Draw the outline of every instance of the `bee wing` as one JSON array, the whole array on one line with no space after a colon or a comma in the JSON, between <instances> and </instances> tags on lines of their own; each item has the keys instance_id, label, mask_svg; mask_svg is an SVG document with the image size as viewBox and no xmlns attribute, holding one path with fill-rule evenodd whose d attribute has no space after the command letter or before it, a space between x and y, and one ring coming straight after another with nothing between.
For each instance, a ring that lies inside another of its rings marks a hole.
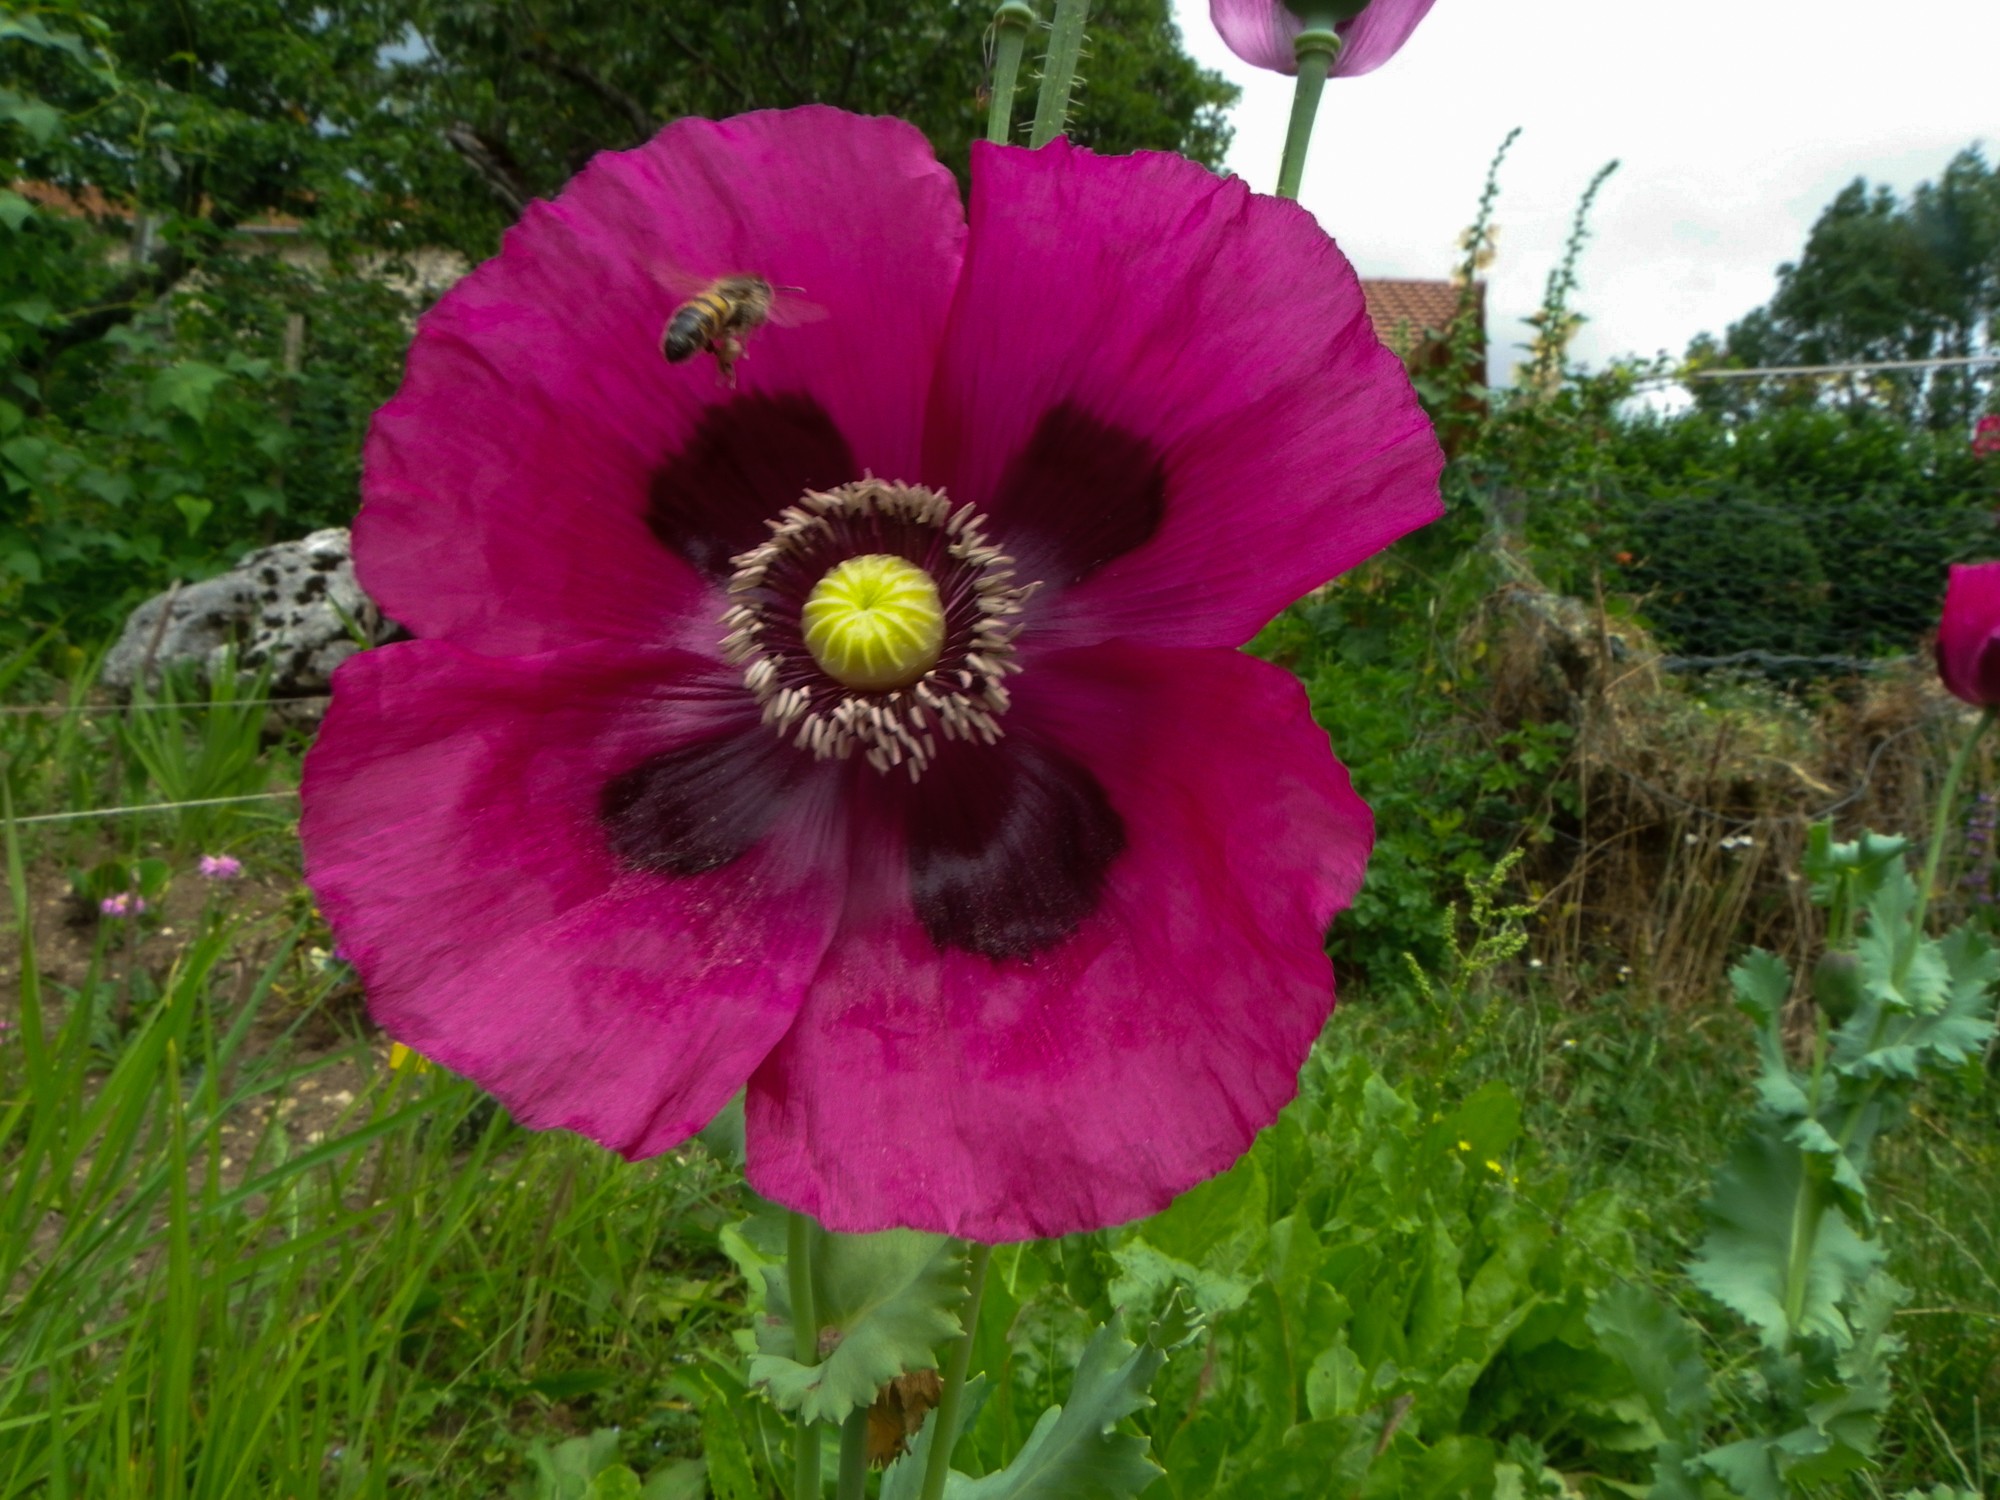
<instances>
[{"instance_id":1,"label":"bee wing","mask_svg":"<svg viewBox=\"0 0 2000 1500\"><path fill-rule=\"evenodd\" d=\"M799 296L792 288L778 288L766 321L773 326L784 328L800 327L825 320L829 315L828 308Z\"/></svg>"},{"instance_id":2,"label":"bee wing","mask_svg":"<svg viewBox=\"0 0 2000 1500\"><path fill-rule=\"evenodd\" d=\"M647 268L650 277L678 301L686 301L700 294L714 284L715 278L702 276L675 265L664 263L652 263Z\"/></svg>"}]
</instances>

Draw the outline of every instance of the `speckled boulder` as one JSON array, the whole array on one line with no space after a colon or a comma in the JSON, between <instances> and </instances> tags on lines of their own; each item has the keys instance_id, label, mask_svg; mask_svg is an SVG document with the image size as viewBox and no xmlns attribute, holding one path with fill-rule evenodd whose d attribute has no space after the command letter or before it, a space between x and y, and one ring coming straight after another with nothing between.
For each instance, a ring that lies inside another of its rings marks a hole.
<instances>
[{"instance_id":1,"label":"speckled boulder","mask_svg":"<svg viewBox=\"0 0 2000 1500\"><path fill-rule=\"evenodd\" d=\"M163 669L192 662L204 683L234 645L239 667L247 675L268 667L270 696L308 700L287 708L287 718L317 718L334 668L357 650L356 631L377 644L395 632L355 581L346 528L332 528L252 552L229 572L155 596L134 610L104 664L101 680L105 686L129 692L145 668L149 683L157 684Z\"/></svg>"}]
</instances>

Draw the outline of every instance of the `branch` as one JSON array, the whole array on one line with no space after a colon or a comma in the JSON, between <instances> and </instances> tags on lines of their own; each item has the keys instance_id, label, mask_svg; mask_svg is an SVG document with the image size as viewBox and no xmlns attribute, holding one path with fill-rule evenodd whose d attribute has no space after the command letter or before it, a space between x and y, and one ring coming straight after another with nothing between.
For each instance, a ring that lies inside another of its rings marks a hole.
<instances>
[{"instance_id":1,"label":"branch","mask_svg":"<svg viewBox=\"0 0 2000 1500\"><path fill-rule=\"evenodd\" d=\"M517 54L521 59L581 86L624 115L640 141L650 139L662 125L637 99L583 65L562 58L544 41L523 49Z\"/></svg>"},{"instance_id":2,"label":"branch","mask_svg":"<svg viewBox=\"0 0 2000 1500\"><path fill-rule=\"evenodd\" d=\"M31 355L36 371L45 371L70 349L101 339L112 329L131 320L145 307L169 291L199 265L200 257L189 253L184 241L169 244L114 285L100 304L74 315L39 340ZM211 240L233 228L238 218L233 214L215 212L207 219L211 231L202 238Z\"/></svg>"},{"instance_id":3,"label":"branch","mask_svg":"<svg viewBox=\"0 0 2000 1500\"><path fill-rule=\"evenodd\" d=\"M748 110L756 107L755 95L739 79L724 71L706 54L677 32L672 25L663 20L659 22L661 32L699 68L728 87L736 94L744 109Z\"/></svg>"},{"instance_id":4,"label":"branch","mask_svg":"<svg viewBox=\"0 0 2000 1500\"><path fill-rule=\"evenodd\" d=\"M520 214L534 195L521 176L518 166L503 146L490 140L470 125L461 121L447 126L443 133L448 143L479 175L496 197L514 214Z\"/></svg>"}]
</instances>

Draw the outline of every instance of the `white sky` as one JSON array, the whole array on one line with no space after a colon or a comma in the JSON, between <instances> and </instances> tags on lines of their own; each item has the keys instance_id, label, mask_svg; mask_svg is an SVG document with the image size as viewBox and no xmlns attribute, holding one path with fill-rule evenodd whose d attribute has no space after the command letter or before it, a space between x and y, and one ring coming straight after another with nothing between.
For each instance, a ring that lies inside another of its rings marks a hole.
<instances>
[{"instance_id":1,"label":"white sky","mask_svg":"<svg viewBox=\"0 0 2000 1500\"><path fill-rule=\"evenodd\" d=\"M1987 0L1729 0L1702 8L1608 0L1440 0L1408 45L1377 73L1328 83L1300 195L1365 276L1445 277L1460 233L1472 219L1486 166L1508 128L1525 127L1501 174L1499 259L1487 273L1494 374L1510 371L1567 232L1578 198L1594 171L1613 156L1623 163L1599 195L1573 306L1590 317L1573 349L1590 366L1621 354L1681 353L1696 332L1718 332L1771 295L1778 263L1796 257L1819 210L1857 174L1904 191L1939 173L1956 150L1982 139L1992 161L2000 139L2000 5ZM1228 165L1262 192L1275 185L1293 81L1242 65L1213 33L1205 0L1174 0L1189 53L1243 87Z\"/></svg>"}]
</instances>

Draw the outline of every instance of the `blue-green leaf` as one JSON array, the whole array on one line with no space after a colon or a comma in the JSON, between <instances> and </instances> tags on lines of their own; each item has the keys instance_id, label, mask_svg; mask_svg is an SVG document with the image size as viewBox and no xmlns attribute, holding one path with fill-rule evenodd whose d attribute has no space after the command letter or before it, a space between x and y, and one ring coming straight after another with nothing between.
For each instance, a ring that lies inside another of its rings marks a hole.
<instances>
[{"instance_id":1,"label":"blue-green leaf","mask_svg":"<svg viewBox=\"0 0 2000 1500\"><path fill-rule=\"evenodd\" d=\"M1116 1423L1152 1403L1147 1388L1169 1353L1194 1338L1198 1327L1176 1307L1172 1307L1136 1347L1111 1324L1100 1328L1082 1354L1067 1403L1044 1412L1013 1461L998 1472L974 1479L953 1473L946 1489L947 1500L1127 1500L1147 1487L1161 1471L1150 1459L1146 1439L1117 1431ZM914 1468L919 1460L915 1450L904 1462Z\"/></svg>"},{"instance_id":2,"label":"blue-green leaf","mask_svg":"<svg viewBox=\"0 0 2000 1500\"><path fill-rule=\"evenodd\" d=\"M775 1322L767 1320L758 1338L762 1351L750 1362L751 1383L764 1387L778 1408L815 1422L841 1422L857 1407L872 1405L882 1384L912 1369L935 1368L937 1347L960 1334L958 1310L965 1296L964 1262L959 1243L942 1236L901 1229L870 1235L831 1235L813 1228L813 1278L822 1357L817 1365L803 1365L795 1357L787 1277L781 1266L766 1271L766 1301Z\"/></svg>"},{"instance_id":3,"label":"blue-green leaf","mask_svg":"<svg viewBox=\"0 0 2000 1500\"><path fill-rule=\"evenodd\" d=\"M1983 1050L1994 1034L1992 987L2000 972L2000 957L1969 929L1961 928L1940 941L1924 943L1943 978L1921 1007L1888 1018L1879 1031L1872 1025L1865 1034L1851 1020L1836 1036L1833 1054L1834 1065L1853 1077L1914 1077L1926 1066L1954 1068Z\"/></svg>"},{"instance_id":4,"label":"blue-green leaf","mask_svg":"<svg viewBox=\"0 0 2000 1500\"><path fill-rule=\"evenodd\" d=\"M1792 980L1791 972L1777 956L1763 949L1752 949L1732 969L1729 976L1738 998L1738 1006L1762 1027L1775 1023L1790 995Z\"/></svg>"},{"instance_id":5,"label":"blue-green leaf","mask_svg":"<svg viewBox=\"0 0 2000 1500\"><path fill-rule=\"evenodd\" d=\"M1651 1500L1700 1500L1700 1484L1687 1470L1699 1447L1710 1406L1708 1375L1694 1327L1659 1300L1634 1284L1624 1282L1601 1298L1590 1312L1589 1323L1607 1352L1627 1369L1664 1439L1656 1450Z\"/></svg>"},{"instance_id":6,"label":"blue-green leaf","mask_svg":"<svg viewBox=\"0 0 2000 1500\"><path fill-rule=\"evenodd\" d=\"M1884 1254L1878 1245L1861 1240L1850 1226L1828 1182L1808 1178L1808 1156L1774 1124L1755 1127L1737 1144L1708 1205L1712 1227L1688 1269L1696 1284L1750 1322L1770 1349L1800 1335L1822 1335L1844 1346L1850 1331L1839 1305L1848 1293L1876 1269ZM1794 1260L1794 1237L1810 1226L1811 1240ZM1788 1296L1798 1303L1796 1324L1787 1310Z\"/></svg>"}]
</instances>

